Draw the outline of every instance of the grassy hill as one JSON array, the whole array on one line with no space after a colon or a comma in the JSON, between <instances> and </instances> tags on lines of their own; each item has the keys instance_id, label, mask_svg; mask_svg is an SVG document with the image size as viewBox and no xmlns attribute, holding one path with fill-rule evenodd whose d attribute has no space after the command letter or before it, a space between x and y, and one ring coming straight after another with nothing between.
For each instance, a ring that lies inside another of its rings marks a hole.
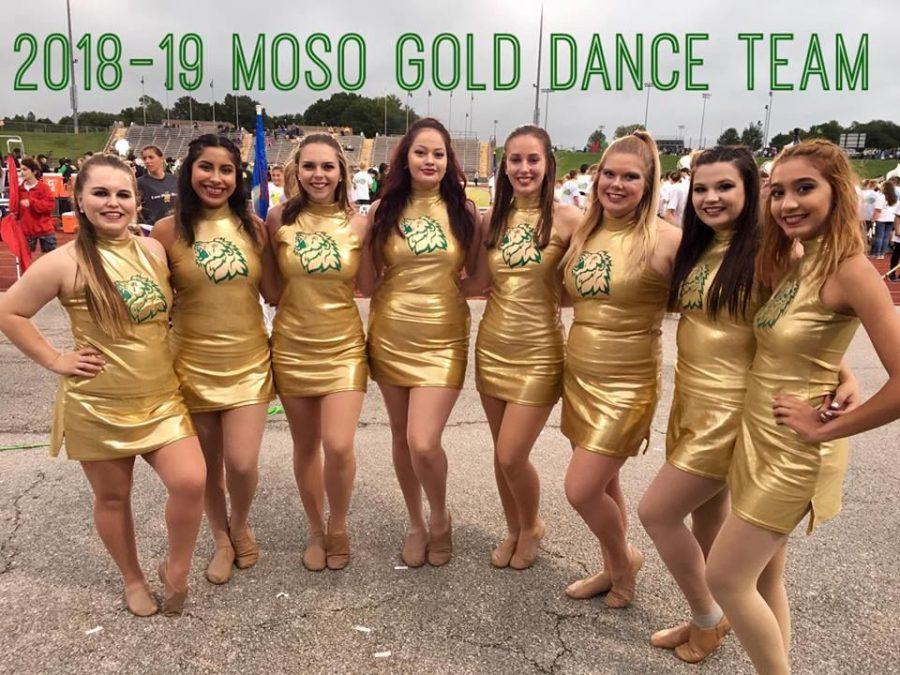
<instances>
[{"instance_id":1,"label":"grassy hill","mask_svg":"<svg viewBox=\"0 0 900 675\"><path fill-rule=\"evenodd\" d=\"M25 154L30 155L46 154L52 161L64 157L74 158L89 151L96 152L102 150L108 137L108 132L97 132L74 134L33 132L10 132L5 135L16 135L21 137L25 146ZM0 149L5 155L6 149L5 139L0 139L1 144Z\"/></svg>"}]
</instances>

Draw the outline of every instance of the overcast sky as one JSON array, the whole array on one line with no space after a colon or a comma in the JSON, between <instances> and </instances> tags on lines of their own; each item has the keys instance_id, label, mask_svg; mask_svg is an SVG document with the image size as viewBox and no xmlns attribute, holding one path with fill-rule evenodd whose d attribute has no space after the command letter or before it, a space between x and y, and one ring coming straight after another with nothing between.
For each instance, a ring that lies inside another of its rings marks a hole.
<instances>
[{"instance_id":1,"label":"overcast sky","mask_svg":"<svg viewBox=\"0 0 900 675\"><path fill-rule=\"evenodd\" d=\"M472 128L483 139L490 137L494 118L501 138L515 126L533 119L540 0L439 0L435 2L342 0L320 3L278 0L232 3L203 0L72 0L74 41L85 33L116 32L122 39L125 57L156 57L153 67L125 67L123 83L115 92L83 91L79 73L79 109L114 112L137 103L143 73L148 94L165 102L163 59L157 45L168 32L202 35L206 49L205 84L193 96L209 101L211 79L219 101L231 88L231 33L239 32L247 45L259 34L294 33L302 45L309 34L323 31L335 41L344 33L355 32L366 38L368 70L363 95L380 96L386 91L402 95L395 78L395 41L404 32L420 33L427 47L439 32L454 32L464 44L466 32L476 38L475 79L489 83L489 91L475 93ZM678 35L684 49L684 33L709 33L709 40L698 44L694 54L706 62L694 72L700 81L710 84L704 134L712 143L722 129L764 119L768 93L768 45L757 48L757 91L746 91L746 46L736 38L740 32L793 32L796 38L779 49L791 62L782 69L782 79L798 86L811 32L820 36L831 85L834 89L834 35L841 31L853 56L862 33L869 33L869 91L823 91L817 77L806 91L774 92L771 133L835 118L842 123L880 119L900 120L900 48L896 0L814 2L810 0L680 0L573 0L545 3L543 87L548 85L548 35L552 32L571 34L579 44L578 70L583 71L592 34L600 33L609 69L615 71L615 33L622 33L632 44L636 33L645 35L646 76L649 80L649 42L656 33L670 32ZM29 2L5 2L0 18L5 37L0 58L0 116L28 112L56 119L70 111L68 91L50 92L40 81L42 56L28 72L27 80L40 82L38 92L13 92L13 79L24 58L12 50L13 36L27 31L41 39L53 32L66 33L65 0L33 0ZM602 91L600 78L594 78L592 88L550 94L548 129L557 145L580 146L599 124L611 132L617 125L643 121L647 94L626 81L624 91ZM702 93L684 91L683 82L675 91L650 91L648 127L659 137L676 137L682 124L685 138L696 142L701 127ZM491 37L495 32L515 33L522 44L522 79L516 91L491 92ZM265 92L248 92L274 114L303 111L310 103L339 90L336 76L332 91L310 92L303 83L293 92L280 92L270 84ZM450 97L427 83L412 97L413 108L421 115L427 112L427 88L432 88L431 113L447 123ZM463 131L470 102L464 79L453 98L452 129ZM663 75L681 63L681 56L664 59ZM186 92L176 89L169 95L172 101ZM225 12L222 8L238 5L241 12ZM540 95L541 119L543 124L545 96ZM301 54L301 69L310 64Z\"/></svg>"}]
</instances>

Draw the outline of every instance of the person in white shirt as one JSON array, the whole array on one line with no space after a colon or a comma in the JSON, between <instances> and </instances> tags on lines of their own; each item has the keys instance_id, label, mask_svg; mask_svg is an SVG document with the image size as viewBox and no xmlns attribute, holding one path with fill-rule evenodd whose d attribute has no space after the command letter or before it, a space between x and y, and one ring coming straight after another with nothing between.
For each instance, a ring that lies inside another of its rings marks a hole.
<instances>
[{"instance_id":1,"label":"person in white shirt","mask_svg":"<svg viewBox=\"0 0 900 675\"><path fill-rule=\"evenodd\" d=\"M561 188L560 203L570 205L577 205L578 189L576 178L576 172L574 169L569 171Z\"/></svg>"},{"instance_id":2,"label":"person in white shirt","mask_svg":"<svg viewBox=\"0 0 900 675\"><path fill-rule=\"evenodd\" d=\"M362 162L358 167L352 178L353 200L358 206L370 204L371 197L370 193L373 182L373 178L367 173L368 165Z\"/></svg>"},{"instance_id":3,"label":"person in white shirt","mask_svg":"<svg viewBox=\"0 0 900 675\"><path fill-rule=\"evenodd\" d=\"M488 179L489 199L489 204L493 205L494 201L495 191L495 174L491 174L490 178Z\"/></svg>"},{"instance_id":4,"label":"person in white shirt","mask_svg":"<svg viewBox=\"0 0 900 675\"><path fill-rule=\"evenodd\" d=\"M687 203L689 188L689 182L682 181L679 172L673 172L670 175L671 185L665 211L663 218L668 222L678 227L682 227L682 222L685 208Z\"/></svg>"},{"instance_id":5,"label":"person in white shirt","mask_svg":"<svg viewBox=\"0 0 900 675\"><path fill-rule=\"evenodd\" d=\"M896 208L898 203L897 194L894 184L887 180L881 186L881 191L876 193L873 216L875 223L875 229L869 256L879 260L884 259L888 246L897 212Z\"/></svg>"},{"instance_id":6,"label":"person in white shirt","mask_svg":"<svg viewBox=\"0 0 900 675\"><path fill-rule=\"evenodd\" d=\"M285 195L284 186L285 182L283 165L274 164L269 167L271 180L268 185L269 197L269 209L285 201Z\"/></svg>"},{"instance_id":7,"label":"person in white shirt","mask_svg":"<svg viewBox=\"0 0 900 675\"><path fill-rule=\"evenodd\" d=\"M658 207L657 211L659 217L664 217L669 197L672 187L672 183L670 179L670 174L665 174L662 179L660 185Z\"/></svg>"},{"instance_id":8,"label":"person in white shirt","mask_svg":"<svg viewBox=\"0 0 900 675\"><path fill-rule=\"evenodd\" d=\"M577 205L581 208L586 208L588 194L591 188L592 178L588 173L589 165L585 163L580 166L579 172L575 178L578 192L577 199Z\"/></svg>"}]
</instances>

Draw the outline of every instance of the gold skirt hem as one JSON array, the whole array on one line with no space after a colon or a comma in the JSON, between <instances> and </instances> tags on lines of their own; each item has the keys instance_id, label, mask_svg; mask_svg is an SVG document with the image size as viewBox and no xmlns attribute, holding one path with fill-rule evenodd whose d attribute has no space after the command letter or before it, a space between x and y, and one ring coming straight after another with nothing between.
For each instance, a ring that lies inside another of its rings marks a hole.
<instances>
[{"instance_id":1,"label":"gold skirt hem","mask_svg":"<svg viewBox=\"0 0 900 675\"><path fill-rule=\"evenodd\" d=\"M444 388L460 390L464 387L462 382L432 381L425 380L419 381L411 381L400 378L393 378L385 375L377 376L372 375L372 379L378 384L406 388L422 388L427 387Z\"/></svg>"},{"instance_id":2,"label":"gold skirt hem","mask_svg":"<svg viewBox=\"0 0 900 675\"><path fill-rule=\"evenodd\" d=\"M750 514L732 505L732 513L736 516L756 527L784 535L789 535L802 520L802 516L799 522L792 527L788 528L757 518ZM807 533L812 532L813 522L813 517L810 509L810 525Z\"/></svg>"},{"instance_id":3,"label":"gold skirt hem","mask_svg":"<svg viewBox=\"0 0 900 675\"><path fill-rule=\"evenodd\" d=\"M348 386L332 388L332 387L320 390L316 389L308 389L292 391L287 388L283 389L276 387L277 393L280 399L289 398L317 398L339 393L352 391L367 392L367 385L348 385Z\"/></svg>"},{"instance_id":4,"label":"gold skirt hem","mask_svg":"<svg viewBox=\"0 0 900 675\"><path fill-rule=\"evenodd\" d=\"M561 397L561 393L552 399L548 398L540 399L527 399L510 395L504 392L495 390L490 392L491 387L476 383L476 389L478 393L507 403L531 407L554 407Z\"/></svg>"},{"instance_id":5,"label":"gold skirt hem","mask_svg":"<svg viewBox=\"0 0 900 675\"><path fill-rule=\"evenodd\" d=\"M561 427L560 431L570 442L575 447L580 447L585 450L594 453L616 458L625 459L638 456L641 452L643 446L645 451L647 446L649 446L649 438L642 439L638 446L632 450L615 450L607 447L594 444L576 437L575 433L569 433Z\"/></svg>"},{"instance_id":6,"label":"gold skirt hem","mask_svg":"<svg viewBox=\"0 0 900 675\"><path fill-rule=\"evenodd\" d=\"M219 412L263 403L267 404L275 399L274 392L270 395L226 403L211 403L198 405L187 403L188 412L196 413Z\"/></svg>"},{"instance_id":7,"label":"gold skirt hem","mask_svg":"<svg viewBox=\"0 0 900 675\"><path fill-rule=\"evenodd\" d=\"M724 474L717 474L714 472L704 471L693 466L688 462L683 462L673 458L667 458L666 462L675 468L687 473L700 477L719 481L724 483L727 479L728 470L726 470Z\"/></svg>"},{"instance_id":8,"label":"gold skirt hem","mask_svg":"<svg viewBox=\"0 0 900 675\"><path fill-rule=\"evenodd\" d=\"M68 444L65 445L65 451L67 459L81 462L106 461L130 457L142 456L154 452L183 439L197 436L196 432L192 431L184 431L165 440L155 447L133 451L117 453L113 456L75 456L69 449Z\"/></svg>"}]
</instances>

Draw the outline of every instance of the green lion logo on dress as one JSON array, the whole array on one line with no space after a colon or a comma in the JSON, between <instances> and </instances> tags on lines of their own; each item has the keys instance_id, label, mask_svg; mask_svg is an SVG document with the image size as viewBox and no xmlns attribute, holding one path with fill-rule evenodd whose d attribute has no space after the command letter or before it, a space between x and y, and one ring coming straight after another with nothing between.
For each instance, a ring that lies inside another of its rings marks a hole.
<instances>
[{"instance_id":1,"label":"green lion logo on dress","mask_svg":"<svg viewBox=\"0 0 900 675\"><path fill-rule=\"evenodd\" d=\"M610 255L606 250L597 252L584 251L572 269L572 277L576 288L582 297L589 297L601 294L610 295L612 260Z\"/></svg>"},{"instance_id":2,"label":"green lion logo on dress","mask_svg":"<svg viewBox=\"0 0 900 675\"><path fill-rule=\"evenodd\" d=\"M542 258L540 249L535 242L535 232L534 227L526 223L522 223L507 229L498 247L503 259L510 268L523 267L530 263L540 263Z\"/></svg>"},{"instance_id":3,"label":"green lion logo on dress","mask_svg":"<svg viewBox=\"0 0 900 675\"><path fill-rule=\"evenodd\" d=\"M769 300L759 311L756 316L756 327L761 328L771 328L780 318L785 312L793 300L797 293L799 288L799 280L795 280L772 296Z\"/></svg>"},{"instance_id":4,"label":"green lion logo on dress","mask_svg":"<svg viewBox=\"0 0 900 675\"><path fill-rule=\"evenodd\" d=\"M168 305L165 297L159 286L152 280L142 275L134 275L124 281L116 281L114 285L117 291L125 302L127 310L133 321L140 324L146 322L159 314L168 312Z\"/></svg>"},{"instance_id":5,"label":"green lion logo on dress","mask_svg":"<svg viewBox=\"0 0 900 675\"><path fill-rule=\"evenodd\" d=\"M439 223L434 219L426 217L401 220L400 226L410 250L417 256L439 250L447 250L447 239Z\"/></svg>"},{"instance_id":6,"label":"green lion logo on dress","mask_svg":"<svg viewBox=\"0 0 900 675\"><path fill-rule=\"evenodd\" d=\"M340 271L342 267L338 245L332 237L323 232L318 231L313 233L301 232L296 233L293 251L299 258L307 273L323 273L330 269Z\"/></svg>"},{"instance_id":7,"label":"green lion logo on dress","mask_svg":"<svg viewBox=\"0 0 900 675\"><path fill-rule=\"evenodd\" d=\"M210 280L215 283L229 280L239 276L248 276L248 264L241 250L231 241L223 237L217 237L209 241L196 241L193 246L196 264L203 269Z\"/></svg>"},{"instance_id":8,"label":"green lion logo on dress","mask_svg":"<svg viewBox=\"0 0 900 675\"><path fill-rule=\"evenodd\" d=\"M710 272L709 268L706 264L696 266L682 285L680 296L680 301L683 309L700 309L703 307L705 284Z\"/></svg>"}]
</instances>

